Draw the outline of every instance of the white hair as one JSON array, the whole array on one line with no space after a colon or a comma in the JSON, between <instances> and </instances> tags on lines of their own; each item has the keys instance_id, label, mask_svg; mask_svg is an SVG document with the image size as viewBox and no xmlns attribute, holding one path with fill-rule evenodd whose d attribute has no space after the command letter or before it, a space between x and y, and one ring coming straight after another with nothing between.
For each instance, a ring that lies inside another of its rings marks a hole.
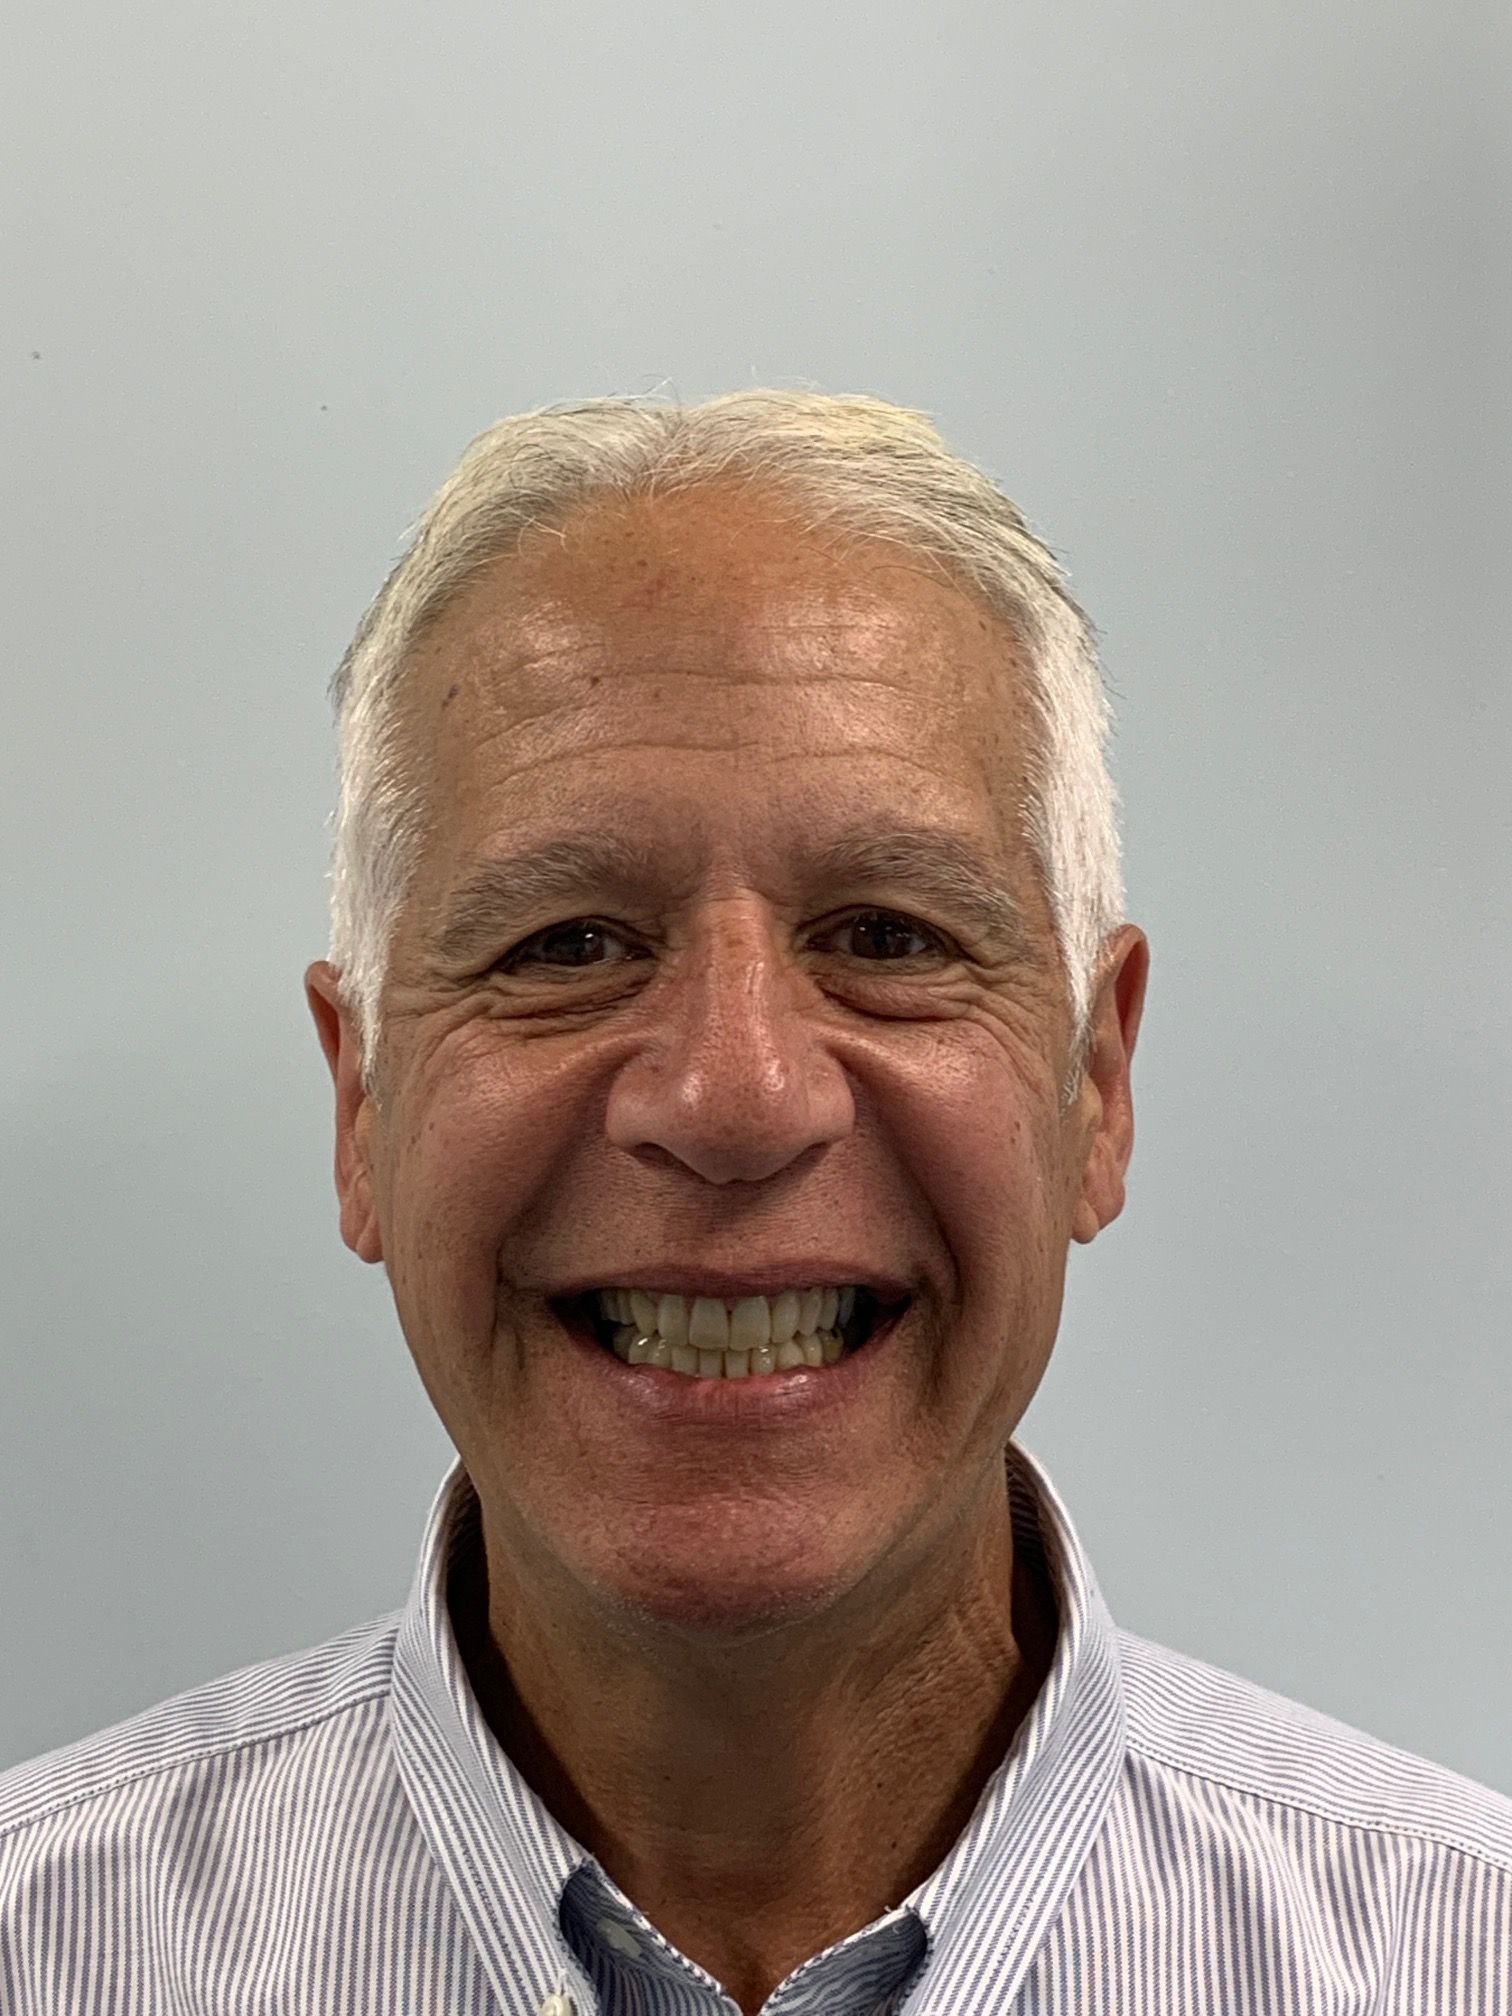
<instances>
[{"instance_id":1,"label":"white hair","mask_svg":"<svg viewBox=\"0 0 1512 2016\"><path fill-rule=\"evenodd\" d=\"M976 592L1005 624L1019 648L1033 726L1020 830L1041 870L1072 1010L1072 1057L1061 1098L1069 1102L1085 1066L1091 1001L1102 944L1124 919L1116 795L1103 755L1110 724L1092 624L1071 597L1063 570L1018 509L980 470L952 454L926 416L864 396L753 388L688 406L642 397L604 397L503 419L476 438L425 509L402 556L364 615L329 688L339 742L339 795L332 851L330 960L360 1036L363 1087L375 1094L381 1000L394 930L420 853L425 789L404 746L397 702L408 653L464 583L536 528L560 528L573 511L595 499L661 493L718 480L749 481L797 502L813 529L892 541Z\"/></svg>"}]
</instances>

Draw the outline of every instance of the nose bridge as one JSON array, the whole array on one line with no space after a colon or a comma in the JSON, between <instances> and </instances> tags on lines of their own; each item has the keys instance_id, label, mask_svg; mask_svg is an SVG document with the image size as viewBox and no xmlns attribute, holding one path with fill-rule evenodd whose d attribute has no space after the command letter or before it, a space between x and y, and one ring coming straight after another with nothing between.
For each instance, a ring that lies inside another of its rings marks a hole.
<instances>
[{"instance_id":1,"label":"nose bridge","mask_svg":"<svg viewBox=\"0 0 1512 2016\"><path fill-rule=\"evenodd\" d=\"M714 903L689 945L677 983L678 999L669 1005L675 1019L674 1068L685 1102L709 1107L705 1124L754 1137L801 1127L806 1071L816 1067L814 1032L805 1026L790 965L785 959L770 912L756 898L738 897Z\"/></svg>"},{"instance_id":2,"label":"nose bridge","mask_svg":"<svg viewBox=\"0 0 1512 2016\"><path fill-rule=\"evenodd\" d=\"M797 1031L783 1027L793 1011L793 975L786 968L770 914L755 899L731 898L714 905L693 938L679 978L687 993L675 1010L691 1054L705 1049L713 1060L737 1061L736 1053L747 1050L769 1054L770 1063L779 1062L785 1034L790 1042Z\"/></svg>"},{"instance_id":3,"label":"nose bridge","mask_svg":"<svg viewBox=\"0 0 1512 2016\"><path fill-rule=\"evenodd\" d=\"M711 903L667 979L660 1024L647 1047L627 1066L610 1100L610 1136L624 1147L659 1145L708 1181L752 1180L774 1174L815 1144L837 1138L852 1125L853 1111L846 1076L805 1011L804 984L787 959L775 921L759 898L743 895Z\"/></svg>"}]
</instances>

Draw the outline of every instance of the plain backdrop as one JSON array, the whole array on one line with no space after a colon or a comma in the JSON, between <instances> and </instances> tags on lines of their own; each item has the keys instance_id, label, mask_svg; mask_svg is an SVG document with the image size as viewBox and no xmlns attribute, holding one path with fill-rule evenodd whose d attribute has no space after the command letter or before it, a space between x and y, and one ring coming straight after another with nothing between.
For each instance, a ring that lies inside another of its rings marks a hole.
<instances>
[{"instance_id":1,"label":"plain backdrop","mask_svg":"<svg viewBox=\"0 0 1512 2016\"><path fill-rule=\"evenodd\" d=\"M1068 1502L1116 1619L1509 1792L1512 1054L1512 702L1507 657L1510 53L1503 8L1335 0L766 4L223 4L18 1L8 16L3 115L3 1000L0 1765L59 1745L233 1667L310 1644L404 1602L426 1513L452 1453L411 1365L383 1273L350 1256L336 1229L330 1085L301 990L304 964L322 954L334 754L325 683L407 528L471 435L505 412L601 392L804 384L916 404L1017 498L1063 558L1106 640L1131 913L1153 943L1128 1209L1071 1267L1057 1356L1020 1433Z\"/></svg>"}]
</instances>

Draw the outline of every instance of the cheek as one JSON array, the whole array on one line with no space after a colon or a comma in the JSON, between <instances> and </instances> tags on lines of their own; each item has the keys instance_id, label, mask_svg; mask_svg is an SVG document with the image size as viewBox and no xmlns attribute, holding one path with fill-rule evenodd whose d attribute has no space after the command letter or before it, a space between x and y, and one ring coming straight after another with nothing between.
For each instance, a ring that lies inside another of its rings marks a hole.
<instances>
[{"instance_id":1,"label":"cheek","mask_svg":"<svg viewBox=\"0 0 1512 2016\"><path fill-rule=\"evenodd\" d=\"M560 1187L566 1165L586 1140L591 1089L578 1062L548 1059L528 1046L509 1051L486 1043L486 1024L460 1033L417 1082L394 1165L390 1200L393 1222L391 1277L398 1297L409 1280L425 1284L417 1300L434 1323L438 1309L469 1333L492 1328L498 1272L509 1273L511 1248L529 1239L533 1219L549 1207L549 1197Z\"/></svg>"},{"instance_id":2,"label":"cheek","mask_svg":"<svg viewBox=\"0 0 1512 2016\"><path fill-rule=\"evenodd\" d=\"M1058 1136L1053 1119L1053 1091L1044 1073L1020 1068L995 1031L956 1023L926 1049L894 1062L885 1093L877 1084L892 1141L948 1247L958 1273L955 1293L968 1301L1011 1302L1058 1274L1063 1264L1062 1203L1055 1177Z\"/></svg>"},{"instance_id":3,"label":"cheek","mask_svg":"<svg viewBox=\"0 0 1512 2016\"><path fill-rule=\"evenodd\" d=\"M992 1036L963 1046L937 1065L929 1097L915 1101L912 1125L920 1169L956 1269L956 1308L945 1313L947 1329L925 1374L929 1408L963 1433L962 1460L968 1472L980 1461L982 1478L995 1473L1002 1445L1017 1428L1045 1373L1060 1324L1068 1235L1057 1177L1060 1139L1053 1083L1031 1060L1023 1067Z\"/></svg>"}]
</instances>

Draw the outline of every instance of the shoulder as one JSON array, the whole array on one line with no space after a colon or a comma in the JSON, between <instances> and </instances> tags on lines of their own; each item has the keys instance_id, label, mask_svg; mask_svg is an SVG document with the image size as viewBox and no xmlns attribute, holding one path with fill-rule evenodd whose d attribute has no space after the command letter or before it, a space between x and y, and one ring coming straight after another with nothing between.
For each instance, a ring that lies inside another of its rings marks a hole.
<instances>
[{"instance_id":1,"label":"shoulder","mask_svg":"<svg viewBox=\"0 0 1512 2016\"><path fill-rule=\"evenodd\" d=\"M1409 1847L1467 1855L1493 1868L1512 1890L1512 1798L1216 1666L1121 1630L1117 1633L1124 1683L1129 1751L1156 1773L1181 1775L1237 1802L1278 1836L1294 1835L1302 1818Z\"/></svg>"},{"instance_id":2,"label":"shoulder","mask_svg":"<svg viewBox=\"0 0 1512 2016\"><path fill-rule=\"evenodd\" d=\"M116 1823L138 1830L156 1802L174 1802L213 1773L221 1790L249 1784L286 1763L291 1746L364 1742L363 1726L381 1717L388 1698L399 1612L351 1628L316 1646L244 1667L149 1707L136 1715L0 1772L0 1871L14 1863L28 1838L43 1833L55 1849L63 1836L97 1837Z\"/></svg>"}]
</instances>

